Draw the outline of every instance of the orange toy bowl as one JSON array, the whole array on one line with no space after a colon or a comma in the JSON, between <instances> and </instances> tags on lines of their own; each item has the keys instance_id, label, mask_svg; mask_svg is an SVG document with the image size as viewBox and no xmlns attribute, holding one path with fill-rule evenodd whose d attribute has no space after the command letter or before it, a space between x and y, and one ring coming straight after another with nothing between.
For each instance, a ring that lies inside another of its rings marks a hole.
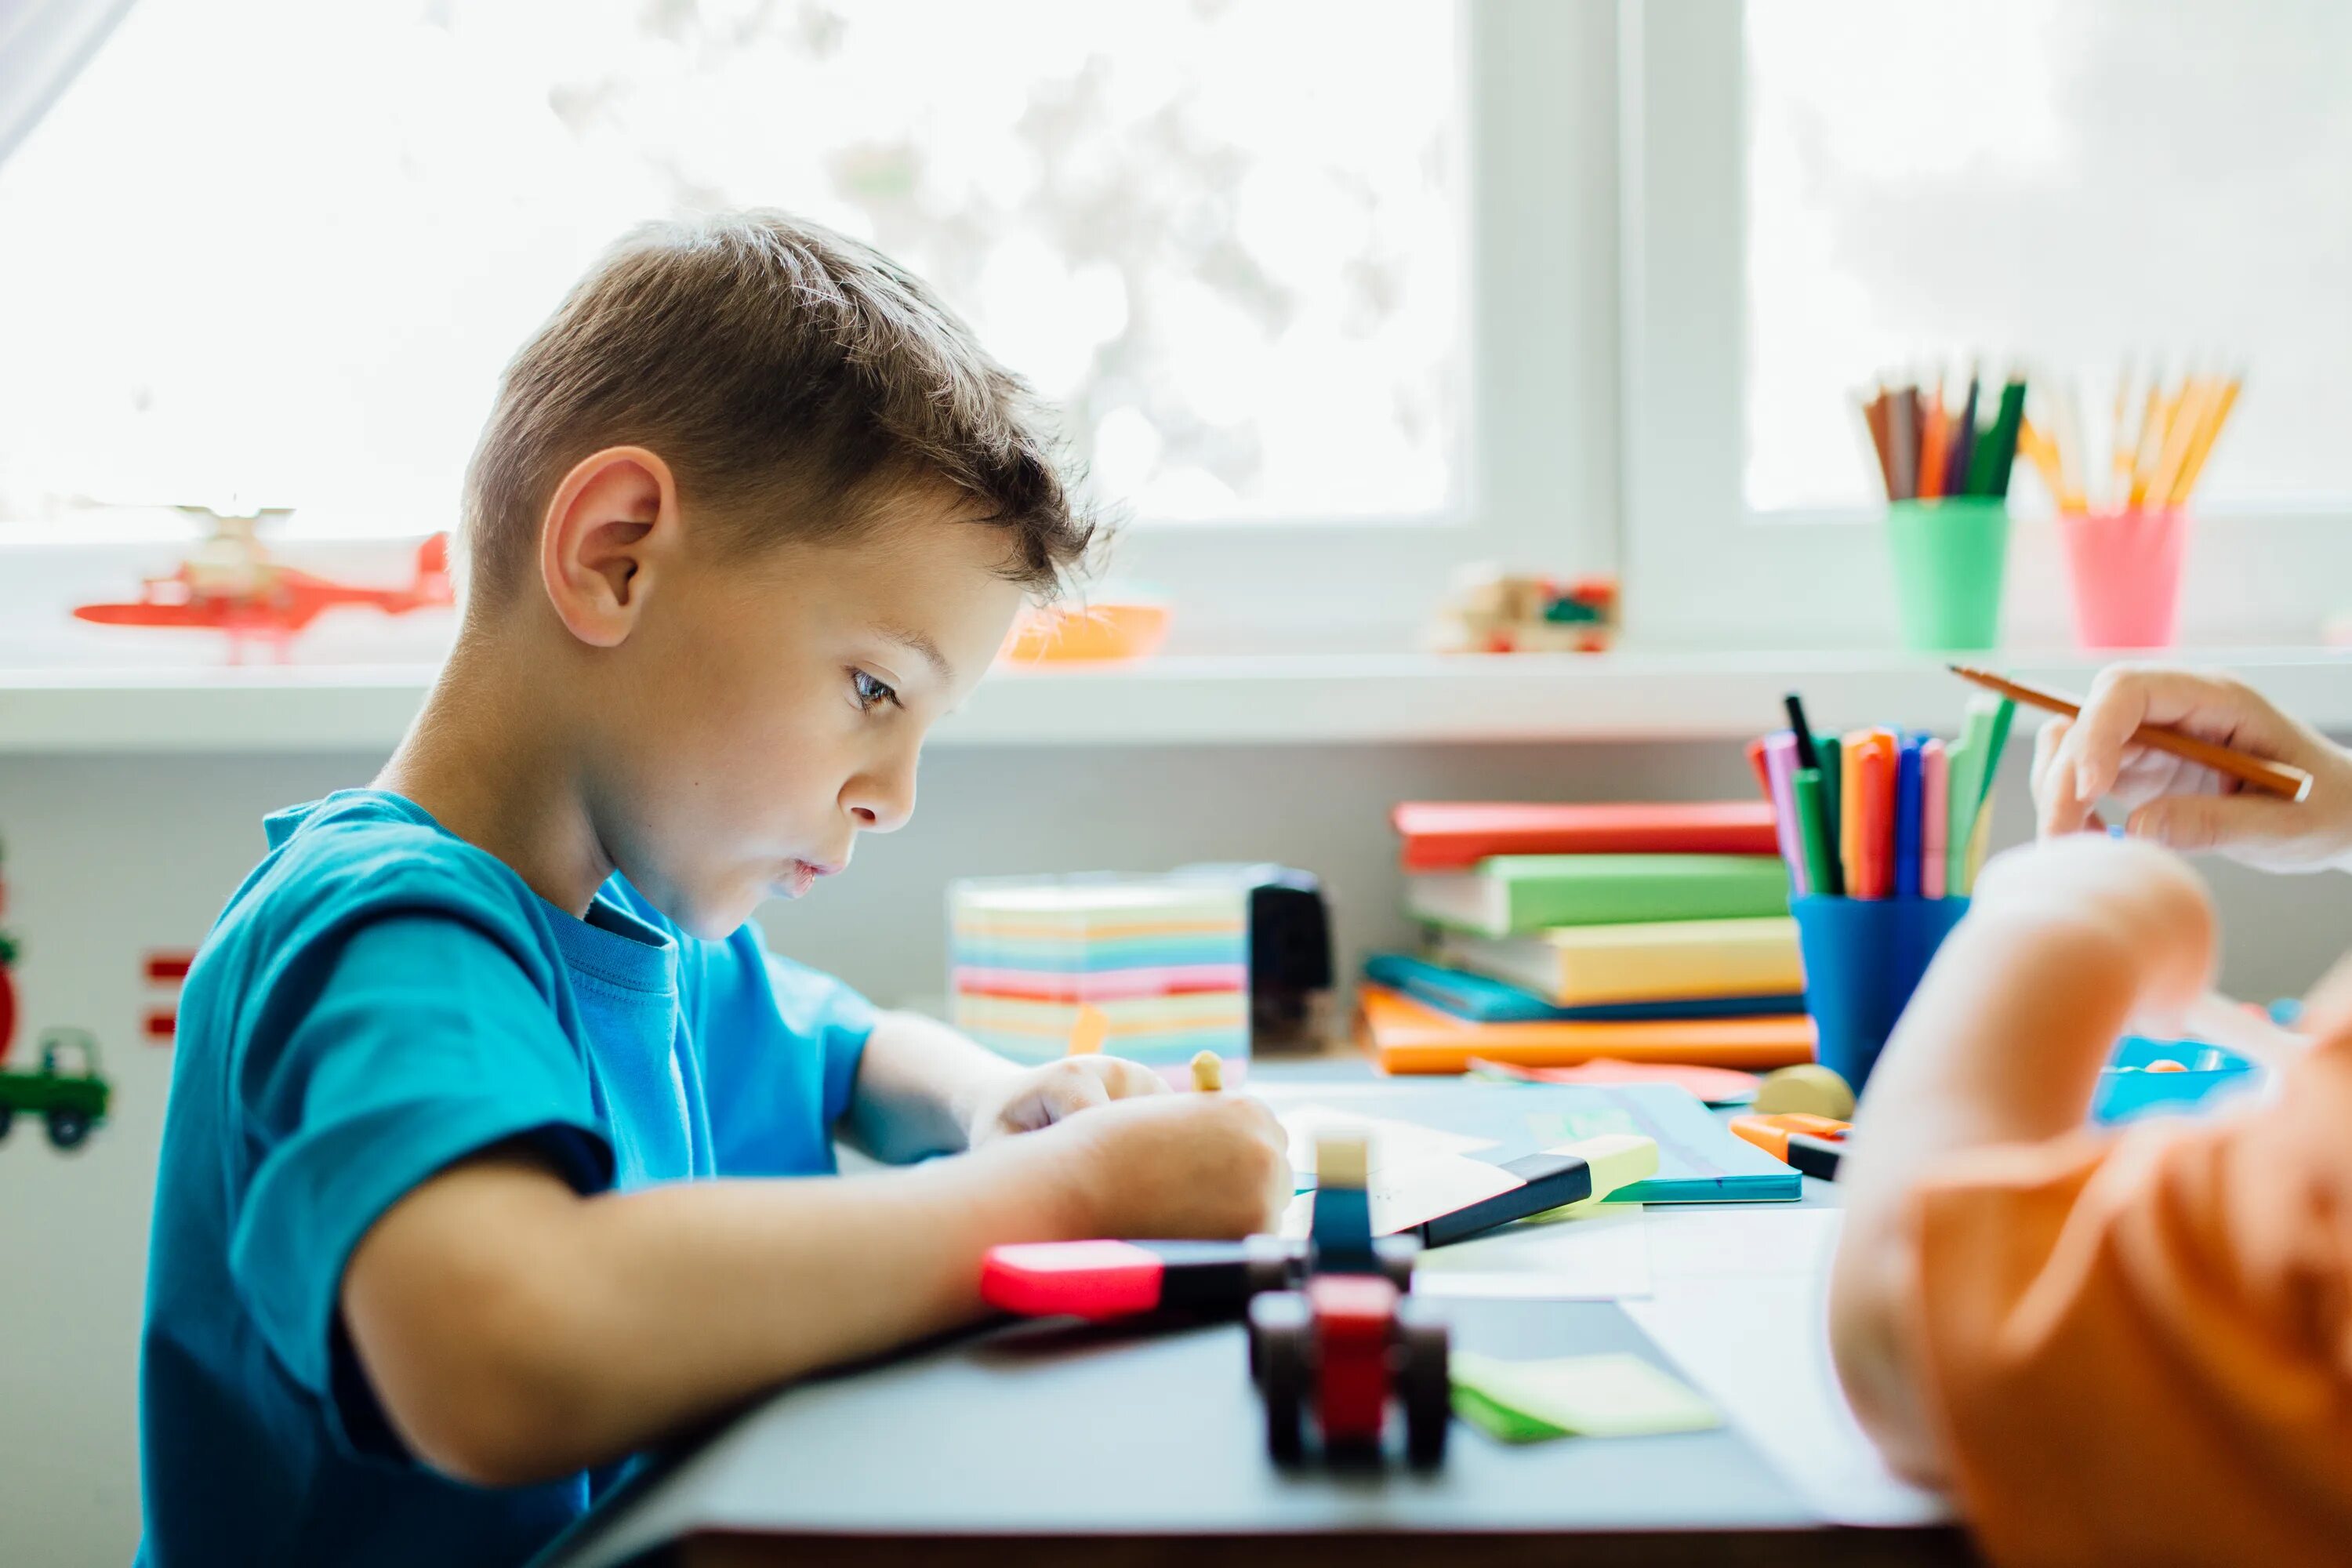
<instances>
[{"instance_id":1,"label":"orange toy bowl","mask_svg":"<svg viewBox=\"0 0 2352 1568\"><path fill-rule=\"evenodd\" d=\"M1170 612L1165 605L1130 601L1025 609L1013 626L1001 657L1013 663L1138 660L1157 652L1168 637Z\"/></svg>"}]
</instances>

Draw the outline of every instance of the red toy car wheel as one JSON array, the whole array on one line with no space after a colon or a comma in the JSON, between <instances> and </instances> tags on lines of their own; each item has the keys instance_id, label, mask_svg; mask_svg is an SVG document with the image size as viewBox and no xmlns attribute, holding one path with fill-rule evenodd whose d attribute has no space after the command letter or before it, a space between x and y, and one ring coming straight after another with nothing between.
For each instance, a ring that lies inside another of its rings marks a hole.
<instances>
[{"instance_id":1,"label":"red toy car wheel","mask_svg":"<svg viewBox=\"0 0 2352 1568\"><path fill-rule=\"evenodd\" d=\"M1278 1463L1294 1463L1303 1457L1306 1405L1314 1373L1311 1316L1307 1300L1300 1293L1285 1291L1257 1295L1249 1305L1249 1332L1252 1369L1265 1405L1269 1455Z\"/></svg>"},{"instance_id":2,"label":"red toy car wheel","mask_svg":"<svg viewBox=\"0 0 2352 1568\"><path fill-rule=\"evenodd\" d=\"M1433 1468L1443 1463L1451 1425L1450 1342L1447 1325L1434 1317L1423 1303L1409 1298L1399 1303L1397 1352L1401 1361L1396 1382L1405 1417L1408 1462L1419 1468Z\"/></svg>"}]
</instances>

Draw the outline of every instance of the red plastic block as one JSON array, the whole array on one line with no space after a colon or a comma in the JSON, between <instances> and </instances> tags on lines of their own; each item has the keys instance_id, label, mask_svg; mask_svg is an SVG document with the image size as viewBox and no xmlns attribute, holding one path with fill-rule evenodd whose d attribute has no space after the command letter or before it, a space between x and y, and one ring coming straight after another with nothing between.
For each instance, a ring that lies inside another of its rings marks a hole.
<instances>
[{"instance_id":1,"label":"red plastic block","mask_svg":"<svg viewBox=\"0 0 2352 1568\"><path fill-rule=\"evenodd\" d=\"M1320 1275L1309 1282L1307 1291L1315 1320L1318 1379L1316 1407L1318 1418L1326 1445L1378 1445L1391 1386L1390 1360L1398 1290L1386 1278L1374 1275Z\"/></svg>"}]
</instances>

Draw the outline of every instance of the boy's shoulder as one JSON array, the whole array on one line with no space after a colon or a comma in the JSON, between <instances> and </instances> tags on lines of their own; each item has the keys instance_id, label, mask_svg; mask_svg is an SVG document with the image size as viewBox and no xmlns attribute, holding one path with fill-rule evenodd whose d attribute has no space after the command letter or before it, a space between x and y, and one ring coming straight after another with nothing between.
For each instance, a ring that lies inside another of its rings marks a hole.
<instances>
[{"instance_id":1,"label":"boy's shoulder","mask_svg":"<svg viewBox=\"0 0 2352 1568\"><path fill-rule=\"evenodd\" d=\"M502 861L440 827L422 808L396 795L376 790L346 790L272 814L265 821L269 851L228 902L206 945L220 946L243 939L277 952L332 937L370 921L409 913L464 920L523 952L541 952L547 944L536 895Z\"/></svg>"}]
</instances>

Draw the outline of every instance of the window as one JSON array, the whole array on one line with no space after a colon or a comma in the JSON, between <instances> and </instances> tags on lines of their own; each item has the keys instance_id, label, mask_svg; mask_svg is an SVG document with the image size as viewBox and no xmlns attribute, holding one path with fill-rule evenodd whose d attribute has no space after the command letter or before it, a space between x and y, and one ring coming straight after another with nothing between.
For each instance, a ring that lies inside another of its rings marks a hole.
<instances>
[{"instance_id":1,"label":"window","mask_svg":"<svg viewBox=\"0 0 2352 1568\"><path fill-rule=\"evenodd\" d=\"M871 239L932 280L998 353L1066 408L1069 436L1105 490L1146 521L1344 521L1455 513L1468 490L1464 51L1456 7L1426 0L142 0L0 175L0 518L54 518L84 503L294 505L288 538L414 534L452 520L458 479L503 362L606 241L645 216L734 205L779 205Z\"/></svg>"},{"instance_id":2,"label":"window","mask_svg":"<svg viewBox=\"0 0 2352 1568\"><path fill-rule=\"evenodd\" d=\"M2352 15L2325 0L2011 0L1958 8L1928 0L1628 0L1621 6L1624 367L1622 511L1629 626L1642 643L1683 647L1886 647L1895 640L1890 573L1853 394L1874 373L1982 352L2073 377L2093 441L2121 363L2243 366L2247 389L2199 489L2181 612L2186 641L2307 647L2352 583L2352 458L2334 435L2352 415L2352 389L2334 365L2352 331ZM2003 642L2022 650L2072 645L2065 576L2054 531L2025 508L2011 536Z\"/></svg>"},{"instance_id":3,"label":"window","mask_svg":"<svg viewBox=\"0 0 2352 1568\"><path fill-rule=\"evenodd\" d=\"M1864 508L1879 500L1858 450L1852 391L1888 366L1944 363L1978 349L2071 377L2089 421L2104 422L2122 362L2158 360L2176 380L2186 359L2247 367L2246 395L2199 493L2207 510L2352 502L2352 384L2342 362L2352 339L2352 6L2322 0L1990 0L1958 8L1934 0L1814 0L1747 5L1745 501L1757 512Z\"/></svg>"}]
</instances>

